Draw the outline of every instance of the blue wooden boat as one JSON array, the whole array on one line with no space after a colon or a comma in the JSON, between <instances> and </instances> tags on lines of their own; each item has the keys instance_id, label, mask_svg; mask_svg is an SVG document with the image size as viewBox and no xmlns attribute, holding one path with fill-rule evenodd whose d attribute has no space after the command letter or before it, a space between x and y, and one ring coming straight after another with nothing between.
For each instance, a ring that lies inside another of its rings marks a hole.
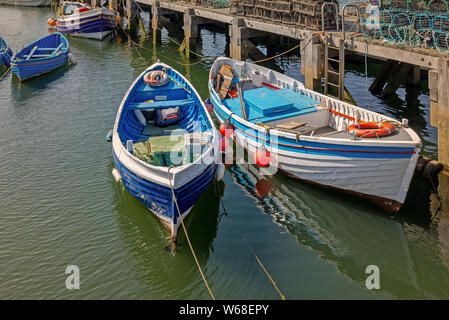
<instances>
[{"instance_id":1,"label":"blue wooden boat","mask_svg":"<svg viewBox=\"0 0 449 320\"><path fill-rule=\"evenodd\" d=\"M91 8L89 5L78 2L66 1L68 2L61 2L59 14L56 22L57 30L67 35L88 38L97 40L101 40L113 32L113 31L117 26L115 11L111 9L102 7L98 8Z\"/></svg>"},{"instance_id":2,"label":"blue wooden boat","mask_svg":"<svg viewBox=\"0 0 449 320\"><path fill-rule=\"evenodd\" d=\"M11 67L13 72L21 81L47 73L56 69L68 62L69 44L66 38L61 33L56 32L30 44L14 55L11 61Z\"/></svg>"},{"instance_id":3,"label":"blue wooden boat","mask_svg":"<svg viewBox=\"0 0 449 320\"><path fill-rule=\"evenodd\" d=\"M0 39L0 68L2 65L6 65L8 68L10 65L10 61L13 54L13 53L6 41L1 36Z\"/></svg>"},{"instance_id":4,"label":"blue wooden boat","mask_svg":"<svg viewBox=\"0 0 449 320\"><path fill-rule=\"evenodd\" d=\"M176 240L178 228L200 196L214 178L218 154L218 133L201 98L193 86L180 74L169 66L158 61L143 72L134 82L125 95L118 110L112 135L112 150L115 166L112 173L116 181L122 183L125 188L155 214L170 231L172 239Z\"/></svg>"}]
</instances>

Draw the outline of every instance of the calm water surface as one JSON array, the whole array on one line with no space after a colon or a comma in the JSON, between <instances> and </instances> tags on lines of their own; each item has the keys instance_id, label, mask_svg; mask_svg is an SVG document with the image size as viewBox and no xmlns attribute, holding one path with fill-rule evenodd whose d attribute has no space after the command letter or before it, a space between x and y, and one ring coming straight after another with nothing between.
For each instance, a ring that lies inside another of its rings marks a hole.
<instances>
[{"instance_id":1,"label":"calm water surface","mask_svg":"<svg viewBox=\"0 0 449 320\"><path fill-rule=\"evenodd\" d=\"M133 79L158 58L176 68L187 76L203 97L207 98L208 61L188 67L174 63L183 61L163 30L161 46L153 51L150 39L142 42L145 47L138 52L126 42L118 40L100 42L70 37L71 50L79 63L73 67L65 67L50 74L21 84L9 73L0 82L0 299L46 298L129 299L209 299L208 295L183 236L176 255L166 250L166 233L160 223L135 199L114 182L110 173L113 167L111 145L104 138L112 127L120 101ZM212 187L204 194L187 221L189 233L208 281L216 297L222 299L279 299L278 295L247 247L235 227L242 233L288 299L360 298L364 299L449 298L449 243L447 231L449 217L441 212L431 221L431 190L428 182L414 178L406 205L394 219L378 208L362 200L318 188L278 175L270 178L272 188L271 197L258 198L254 190L256 167L234 166L226 170L223 202L230 216L226 218ZM436 130L429 127L428 93L409 94L400 88L398 96L385 101L370 95L367 101L364 79L364 65L352 65L346 75L346 85L360 105L399 118L406 117L424 140L426 154L436 157ZM47 19L53 15L49 9L28 9L0 7L0 35L5 37L15 51L48 33ZM201 29L202 53L214 57L225 54L225 35L222 30ZM268 65L302 81L299 56L297 51ZM373 263L381 269L381 290L370 291L365 288L365 268ZM80 268L81 290L70 291L65 288L66 266L72 264ZM377 69L371 64L369 82Z\"/></svg>"}]
</instances>

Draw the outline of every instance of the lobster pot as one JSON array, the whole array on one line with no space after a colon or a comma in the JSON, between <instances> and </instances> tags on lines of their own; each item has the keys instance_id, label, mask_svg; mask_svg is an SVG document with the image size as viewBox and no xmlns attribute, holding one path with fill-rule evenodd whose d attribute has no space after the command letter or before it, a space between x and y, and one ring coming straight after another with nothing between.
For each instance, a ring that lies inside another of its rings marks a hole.
<instances>
[{"instance_id":1,"label":"lobster pot","mask_svg":"<svg viewBox=\"0 0 449 320\"><path fill-rule=\"evenodd\" d=\"M414 37L413 41L421 46L426 47L434 47L434 41L432 33L432 20L430 16L426 14L416 14L413 18L413 27L417 33Z\"/></svg>"},{"instance_id":2,"label":"lobster pot","mask_svg":"<svg viewBox=\"0 0 449 320\"><path fill-rule=\"evenodd\" d=\"M322 14L321 12L322 6L325 1L317 0L319 1L311 0L292 0L292 6L293 18L296 24L303 27L306 27L313 30L320 30L322 27ZM327 6L324 13L324 20L325 28L331 28L336 26L335 12L335 8L331 6ZM336 0L330 2L338 3Z\"/></svg>"},{"instance_id":3,"label":"lobster pot","mask_svg":"<svg viewBox=\"0 0 449 320\"><path fill-rule=\"evenodd\" d=\"M393 16L393 23L395 31L397 36L397 40L395 41L405 41L409 39L410 39L410 35L411 31L410 27L411 25L410 16L406 13L398 13Z\"/></svg>"},{"instance_id":4,"label":"lobster pot","mask_svg":"<svg viewBox=\"0 0 449 320\"><path fill-rule=\"evenodd\" d=\"M449 45L448 40L449 33L444 32L434 31L433 34L434 46L440 51L445 51L449 50Z\"/></svg>"},{"instance_id":5,"label":"lobster pot","mask_svg":"<svg viewBox=\"0 0 449 320\"><path fill-rule=\"evenodd\" d=\"M393 16L390 11L384 10L379 12L379 22L381 33L382 38L389 41L396 41L397 39L397 35L393 27Z\"/></svg>"},{"instance_id":6,"label":"lobster pot","mask_svg":"<svg viewBox=\"0 0 449 320\"><path fill-rule=\"evenodd\" d=\"M448 38L449 34L449 17L445 16L437 16L433 18L432 24L432 28L433 34L432 33L434 43L434 47L441 51L445 51L449 50Z\"/></svg>"},{"instance_id":7,"label":"lobster pot","mask_svg":"<svg viewBox=\"0 0 449 320\"><path fill-rule=\"evenodd\" d=\"M255 4L255 0L242 0L238 2L238 4L239 10L236 12L240 13L245 16L251 17L255 17L255 7L254 9Z\"/></svg>"}]
</instances>

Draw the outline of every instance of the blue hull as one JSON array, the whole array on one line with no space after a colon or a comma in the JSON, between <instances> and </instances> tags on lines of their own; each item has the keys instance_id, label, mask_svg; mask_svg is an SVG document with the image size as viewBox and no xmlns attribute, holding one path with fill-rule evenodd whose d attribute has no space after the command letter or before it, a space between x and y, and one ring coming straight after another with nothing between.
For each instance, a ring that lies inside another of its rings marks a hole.
<instances>
[{"instance_id":1,"label":"blue hull","mask_svg":"<svg viewBox=\"0 0 449 320\"><path fill-rule=\"evenodd\" d=\"M111 15L107 15L103 13L97 15L84 18L67 21L59 20L57 22L57 30L62 33L68 35L79 36L83 37L96 39L100 40L106 35L113 31L116 27L115 17Z\"/></svg>"},{"instance_id":2,"label":"blue hull","mask_svg":"<svg viewBox=\"0 0 449 320\"><path fill-rule=\"evenodd\" d=\"M6 65L8 68L10 65L10 61L13 54L13 53L6 41L2 38L0 36L0 68L2 65Z\"/></svg>"},{"instance_id":3,"label":"blue hull","mask_svg":"<svg viewBox=\"0 0 449 320\"><path fill-rule=\"evenodd\" d=\"M61 33L55 33L39 40L29 45L16 54L12 59L11 64L11 68L13 72L21 81L47 73L52 71L62 66L68 62L69 47L67 39ZM52 51L50 50L44 50L44 48L54 48L56 51L57 47L61 48L52 54L39 54L27 59L28 55L34 52L43 52L47 53ZM45 51L33 51L34 47L41 48Z\"/></svg>"},{"instance_id":4,"label":"blue hull","mask_svg":"<svg viewBox=\"0 0 449 320\"><path fill-rule=\"evenodd\" d=\"M215 170L216 152L214 146L218 144L218 133L206 108L195 88L178 72L167 65L158 62L145 70L133 83L126 94L117 114L112 140L112 150L115 167L113 175L117 182L121 182L128 192L149 208L171 232L172 239L176 239L179 226L214 178ZM178 121L168 126L157 122L160 108L163 113L176 106L181 117ZM172 149L163 147L173 137L182 140L181 146L177 145L175 155L184 154L184 159L181 164L172 159ZM150 85L144 79L150 72L159 72L169 80L159 86ZM147 143L148 151L137 151L142 142ZM152 141L157 143L151 147ZM177 203L173 199L173 192ZM191 155L186 157L186 152Z\"/></svg>"},{"instance_id":5,"label":"blue hull","mask_svg":"<svg viewBox=\"0 0 449 320\"><path fill-rule=\"evenodd\" d=\"M157 184L153 182L140 178L118 161L118 160L113 150L113 155L115 167L119 172L123 179L123 184L127 191L135 197L154 213L157 217L170 219L175 226L178 220L178 214L172 199L172 193L171 189ZM184 215L198 200L201 195L208 186L214 177L215 166L212 162L203 173L185 185L179 188L174 190L178 205L182 215Z\"/></svg>"}]
</instances>

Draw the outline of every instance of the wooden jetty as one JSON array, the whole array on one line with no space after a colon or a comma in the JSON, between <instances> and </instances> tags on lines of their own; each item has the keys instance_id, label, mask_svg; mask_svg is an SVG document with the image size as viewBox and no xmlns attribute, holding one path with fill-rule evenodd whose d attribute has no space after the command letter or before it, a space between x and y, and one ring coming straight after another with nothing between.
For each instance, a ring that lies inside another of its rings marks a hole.
<instances>
[{"instance_id":1,"label":"wooden jetty","mask_svg":"<svg viewBox=\"0 0 449 320\"><path fill-rule=\"evenodd\" d=\"M335 19L326 18L327 22L319 24L319 20L302 19L298 16L288 17L281 4L291 6L300 1L271 1L271 14L269 18L266 10L253 10L243 16L237 11L247 4L255 9L257 1L261 8L268 5L258 0L244 0L239 1L240 6L232 6L225 8L218 6L204 6L205 1L194 0L174 1L146 0L136 0L139 6L150 13L150 23L153 33L153 40L155 44L159 41L161 28L164 22L164 16L183 15L184 43L187 58L189 54L189 49L194 46L199 36L198 25L207 24L221 25L228 29L229 56L235 59L244 59L250 54L257 50L256 46L251 42L251 38L265 36L287 38L301 42L301 70L305 77L305 86L311 90L327 93L329 87L335 87L339 98L343 99L344 77L344 61L347 54L366 56L384 62L384 67L370 89L374 92L384 89L386 94L395 92L400 84L400 77L406 73L407 83L419 84L421 71L428 72L430 99L431 125L438 128L438 147L439 161L449 168L449 95L449 54L429 48L417 48L380 40L366 39L344 30L345 24L341 24L342 10L336 11ZM138 9L132 0L125 0L128 19L132 18ZM337 69L331 68L330 60L339 65ZM337 2L327 2L325 6L333 7ZM322 88L322 78L326 80ZM272 12L279 12L277 16Z\"/></svg>"}]
</instances>

